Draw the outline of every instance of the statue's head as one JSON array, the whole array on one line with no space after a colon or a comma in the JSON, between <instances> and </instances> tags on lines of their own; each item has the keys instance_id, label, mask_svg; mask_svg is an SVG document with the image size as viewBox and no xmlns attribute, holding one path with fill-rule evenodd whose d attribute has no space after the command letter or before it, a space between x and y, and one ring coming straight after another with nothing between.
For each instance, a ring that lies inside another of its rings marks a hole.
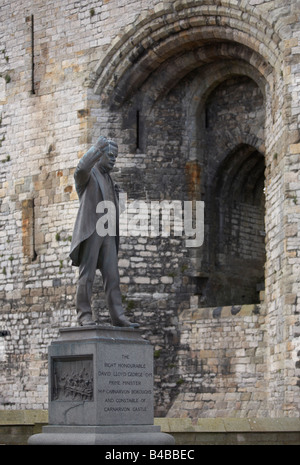
<instances>
[{"instance_id":1,"label":"statue's head","mask_svg":"<svg viewBox=\"0 0 300 465\"><path fill-rule=\"evenodd\" d=\"M113 168L115 164L118 154L118 145L113 140L109 139L107 140L108 144L103 150L103 154L99 161L99 166L105 170L106 171L111 171Z\"/></svg>"}]
</instances>

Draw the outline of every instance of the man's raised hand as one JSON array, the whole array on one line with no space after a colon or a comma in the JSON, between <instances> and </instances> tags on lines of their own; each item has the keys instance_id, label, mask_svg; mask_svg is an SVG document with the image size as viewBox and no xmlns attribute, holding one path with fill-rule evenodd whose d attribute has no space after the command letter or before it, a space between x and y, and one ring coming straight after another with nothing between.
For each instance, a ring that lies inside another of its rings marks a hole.
<instances>
[{"instance_id":1,"label":"man's raised hand","mask_svg":"<svg viewBox=\"0 0 300 465\"><path fill-rule=\"evenodd\" d=\"M95 145L95 147L97 150L102 152L108 145L108 141L106 137L102 136L100 136L97 141Z\"/></svg>"}]
</instances>

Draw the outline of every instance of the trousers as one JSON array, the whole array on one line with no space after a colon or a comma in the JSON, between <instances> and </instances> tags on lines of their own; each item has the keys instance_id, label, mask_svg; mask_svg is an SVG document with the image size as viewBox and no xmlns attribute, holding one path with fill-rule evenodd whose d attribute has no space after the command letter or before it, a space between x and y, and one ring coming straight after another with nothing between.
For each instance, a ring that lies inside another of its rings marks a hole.
<instances>
[{"instance_id":1,"label":"trousers","mask_svg":"<svg viewBox=\"0 0 300 465\"><path fill-rule=\"evenodd\" d=\"M92 314L91 305L92 289L96 271L99 267L102 275L105 295L107 305L113 324L117 322L124 314L122 303L122 298L120 288L120 280L119 276L117 251L115 237L107 235L103 237L98 235L96 230L90 237L83 241L80 247L79 260L79 277L77 285L76 298L76 304L77 316L79 321L84 317Z\"/></svg>"}]
</instances>

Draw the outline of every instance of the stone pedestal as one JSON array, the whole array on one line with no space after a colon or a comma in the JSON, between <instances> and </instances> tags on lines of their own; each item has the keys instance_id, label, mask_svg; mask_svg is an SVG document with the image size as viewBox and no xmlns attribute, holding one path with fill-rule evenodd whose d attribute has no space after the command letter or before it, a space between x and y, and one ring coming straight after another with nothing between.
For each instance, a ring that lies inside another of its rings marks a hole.
<instances>
[{"instance_id":1,"label":"stone pedestal","mask_svg":"<svg viewBox=\"0 0 300 465\"><path fill-rule=\"evenodd\" d=\"M49 425L43 428L43 433L29 437L29 444L106 444L110 445L133 444L137 445L175 444L172 436L160 432L160 427L153 426L153 349L149 342L143 339L137 329L99 326L61 329L59 339L53 342L49 348Z\"/></svg>"}]
</instances>

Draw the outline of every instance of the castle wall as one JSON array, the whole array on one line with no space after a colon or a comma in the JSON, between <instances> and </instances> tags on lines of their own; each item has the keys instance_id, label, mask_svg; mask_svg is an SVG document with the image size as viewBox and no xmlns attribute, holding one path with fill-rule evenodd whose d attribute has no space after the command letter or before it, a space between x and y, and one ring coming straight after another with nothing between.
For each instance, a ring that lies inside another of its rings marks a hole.
<instances>
[{"instance_id":1,"label":"castle wall","mask_svg":"<svg viewBox=\"0 0 300 465\"><path fill-rule=\"evenodd\" d=\"M158 415L181 415L191 415L191 401L199 416L297 416L299 409L299 130L299 6L296 0L286 2L242 1L152 1L137 0L130 2L111 0L95 2L69 0L45 2L16 1L4 2L0 12L0 239L0 329L10 333L0 338L0 409L47 408L47 349L60 327L76 324L75 296L77 270L72 268L68 255L78 203L72 176L78 161L100 134L113 137L119 144L119 155L114 178L127 195L128 201L143 200L148 207L154 201L201 201L205 203L204 244L197 247L186 247L187 231L181 236L157 237L139 233L140 223L131 222L130 235L122 236L119 260L122 290L126 312L140 322L145 336L153 343L156 367L156 406ZM264 287L265 299L261 313L226 319L202 318L207 309L260 304ZM95 281L93 310L98 322L109 323L99 275ZM238 376L230 376L230 404L223 404L229 373L225 373L226 360L238 370ZM213 389L200 381L204 364L206 377L214 381ZM201 339L205 327L207 339ZM191 373L188 362L193 361Z\"/></svg>"}]
</instances>

